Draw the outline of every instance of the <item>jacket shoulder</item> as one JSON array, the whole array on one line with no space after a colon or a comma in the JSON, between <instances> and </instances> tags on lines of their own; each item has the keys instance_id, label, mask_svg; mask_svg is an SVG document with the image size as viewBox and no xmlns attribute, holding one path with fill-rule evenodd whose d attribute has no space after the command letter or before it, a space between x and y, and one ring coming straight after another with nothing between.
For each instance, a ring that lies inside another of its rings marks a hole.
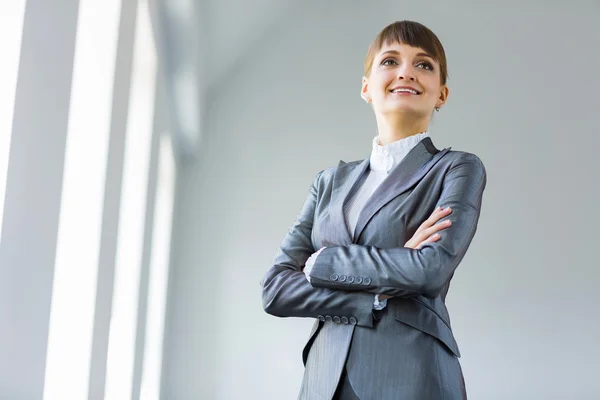
<instances>
[{"instance_id":1,"label":"jacket shoulder","mask_svg":"<svg viewBox=\"0 0 600 400\"><path fill-rule=\"evenodd\" d=\"M448 161L447 162L452 164L453 166L458 164L471 163L475 164L485 171L485 166L482 160L476 154L464 151L456 150L449 150L444 158Z\"/></svg>"},{"instance_id":2,"label":"jacket shoulder","mask_svg":"<svg viewBox=\"0 0 600 400\"><path fill-rule=\"evenodd\" d=\"M476 155L472 153L464 151L456 151L450 150L444 157L446 160L447 171L450 171L456 168L467 168L469 175L474 177L478 176L482 181L485 188L487 180L487 173L486 168L482 160Z\"/></svg>"},{"instance_id":3,"label":"jacket shoulder","mask_svg":"<svg viewBox=\"0 0 600 400\"><path fill-rule=\"evenodd\" d=\"M347 162L342 161L337 165L326 168L318 172L315 178L315 185L319 185L322 182L326 183L330 182L333 178L337 170L340 165L349 166L356 166L362 163L364 159L362 160L358 160Z\"/></svg>"}]
</instances>

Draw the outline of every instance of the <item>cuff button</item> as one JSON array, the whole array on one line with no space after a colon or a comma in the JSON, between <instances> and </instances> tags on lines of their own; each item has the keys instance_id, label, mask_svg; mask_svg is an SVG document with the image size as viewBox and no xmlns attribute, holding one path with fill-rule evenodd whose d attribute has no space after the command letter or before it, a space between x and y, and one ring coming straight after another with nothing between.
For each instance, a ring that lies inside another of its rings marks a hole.
<instances>
[{"instance_id":1,"label":"cuff button","mask_svg":"<svg viewBox=\"0 0 600 400\"><path fill-rule=\"evenodd\" d=\"M349 320L350 324L355 325L357 324L357 321L355 317L350 317Z\"/></svg>"}]
</instances>

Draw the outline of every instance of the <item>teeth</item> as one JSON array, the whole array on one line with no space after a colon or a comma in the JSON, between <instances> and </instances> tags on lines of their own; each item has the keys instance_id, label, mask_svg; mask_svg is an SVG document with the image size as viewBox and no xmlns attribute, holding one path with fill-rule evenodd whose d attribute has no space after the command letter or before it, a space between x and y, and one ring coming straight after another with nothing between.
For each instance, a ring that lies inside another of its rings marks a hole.
<instances>
[{"instance_id":1,"label":"teeth","mask_svg":"<svg viewBox=\"0 0 600 400\"><path fill-rule=\"evenodd\" d=\"M402 89L396 89L392 91L393 93L402 92L407 92L417 95L415 94L419 94L415 91L410 89L400 88Z\"/></svg>"}]
</instances>

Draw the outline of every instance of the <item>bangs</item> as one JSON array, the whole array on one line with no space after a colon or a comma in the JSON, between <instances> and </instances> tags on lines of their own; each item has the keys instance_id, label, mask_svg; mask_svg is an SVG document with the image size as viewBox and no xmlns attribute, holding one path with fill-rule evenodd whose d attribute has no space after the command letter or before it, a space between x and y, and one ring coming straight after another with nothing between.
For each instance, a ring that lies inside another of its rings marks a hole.
<instances>
[{"instance_id":1,"label":"bangs","mask_svg":"<svg viewBox=\"0 0 600 400\"><path fill-rule=\"evenodd\" d=\"M442 44L434 33L428 28L417 22L404 20L395 22L385 27L378 35L369 48L365 61L364 70L365 76L369 76L375 56L383 47L398 43L421 48L431 56L441 67L441 76L442 82L444 85L447 77L447 70L445 53Z\"/></svg>"}]
</instances>

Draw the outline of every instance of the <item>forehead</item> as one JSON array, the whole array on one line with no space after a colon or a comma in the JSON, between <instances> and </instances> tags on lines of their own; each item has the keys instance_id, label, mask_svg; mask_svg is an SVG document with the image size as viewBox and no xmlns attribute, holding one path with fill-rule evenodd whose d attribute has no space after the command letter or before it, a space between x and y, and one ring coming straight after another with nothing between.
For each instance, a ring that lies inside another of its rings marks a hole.
<instances>
[{"instance_id":1,"label":"forehead","mask_svg":"<svg viewBox=\"0 0 600 400\"><path fill-rule=\"evenodd\" d=\"M412 46L407 44L393 41L395 42L387 42L382 45L380 49L376 53L376 57L378 57L390 54L397 54L401 56L424 56L434 59L428 52L420 47Z\"/></svg>"}]
</instances>

